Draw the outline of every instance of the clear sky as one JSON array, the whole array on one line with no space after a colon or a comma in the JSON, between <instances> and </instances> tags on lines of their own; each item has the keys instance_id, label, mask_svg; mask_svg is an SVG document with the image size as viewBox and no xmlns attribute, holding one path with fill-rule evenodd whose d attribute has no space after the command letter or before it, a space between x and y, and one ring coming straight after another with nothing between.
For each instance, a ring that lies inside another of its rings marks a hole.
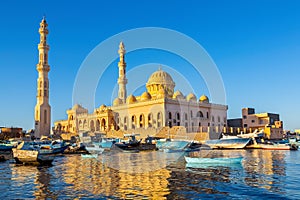
<instances>
[{"instance_id":1,"label":"clear sky","mask_svg":"<svg viewBox=\"0 0 300 200\"><path fill-rule=\"evenodd\" d=\"M66 109L72 107L72 93L76 75L82 63L88 54L101 42L114 35L130 29L146 27L161 27L178 31L192 38L203 46L216 64L221 74L226 91L229 118L241 117L241 107L255 107L257 112L270 112L279 113L286 129L300 128L300 94L299 90L300 58L300 1L261 0L237 1L224 0L190 1L159 0L143 1L138 0L126 1L54 1L0 1L0 89L1 93L0 108L0 126L18 126L27 129L34 128L33 116L35 104L38 54L37 45L39 41L38 27L44 14L49 25L50 33L48 39L50 47L49 58L50 70L50 103L52 107L52 123L57 120L66 118ZM128 70L145 63L157 63L171 67L180 73L193 73L188 70L189 63L168 52L149 50L130 52L126 58ZM111 94L117 80L117 61L114 61L104 74L103 80L99 82L96 94L95 106L103 104L111 105ZM185 76L192 84L198 99L203 93L209 95L203 79ZM141 87L133 93L139 95L145 88ZM192 91L181 91L186 95ZM114 49L117 56L118 45ZM168 72L169 67L162 67ZM147 71L147 78L152 73ZM126 37L124 41L126 47Z\"/></svg>"}]
</instances>

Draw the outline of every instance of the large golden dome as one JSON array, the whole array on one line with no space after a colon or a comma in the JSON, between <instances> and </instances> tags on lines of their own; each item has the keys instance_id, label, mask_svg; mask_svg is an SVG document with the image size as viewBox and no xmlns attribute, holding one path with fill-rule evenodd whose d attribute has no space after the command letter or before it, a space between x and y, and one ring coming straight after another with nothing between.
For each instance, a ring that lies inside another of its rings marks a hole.
<instances>
[{"instance_id":1,"label":"large golden dome","mask_svg":"<svg viewBox=\"0 0 300 200\"><path fill-rule=\"evenodd\" d=\"M156 97L158 94L160 89L162 88L166 91L168 96L171 97L173 96L175 84L171 76L166 72L160 69L159 70L153 73L148 80L146 87L148 91L152 97Z\"/></svg>"}]
</instances>

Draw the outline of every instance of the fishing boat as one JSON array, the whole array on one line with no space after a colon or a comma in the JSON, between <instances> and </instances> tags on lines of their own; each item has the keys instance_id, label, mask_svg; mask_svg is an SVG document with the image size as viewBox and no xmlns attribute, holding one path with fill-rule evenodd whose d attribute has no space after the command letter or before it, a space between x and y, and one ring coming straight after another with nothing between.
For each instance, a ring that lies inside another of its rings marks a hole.
<instances>
[{"instance_id":1,"label":"fishing boat","mask_svg":"<svg viewBox=\"0 0 300 200\"><path fill-rule=\"evenodd\" d=\"M13 147L14 148L16 146L9 141L0 141L0 151L11 151Z\"/></svg>"},{"instance_id":2,"label":"fishing boat","mask_svg":"<svg viewBox=\"0 0 300 200\"><path fill-rule=\"evenodd\" d=\"M262 149L269 150L298 150L298 149L297 145L293 144L292 145L287 143L285 144L267 143L269 144L258 144L260 145Z\"/></svg>"},{"instance_id":3,"label":"fishing boat","mask_svg":"<svg viewBox=\"0 0 300 200\"><path fill-rule=\"evenodd\" d=\"M15 148L12 149L13 153L13 157L18 164L51 164L55 157L55 154L49 153L44 153L40 152L40 149L30 147L30 145L26 145L24 141L22 143Z\"/></svg>"},{"instance_id":4,"label":"fishing boat","mask_svg":"<svg viewBox=\"0 0 300 200\"><path fill-rule=\"evenodd\" d=\"M135 151L139 150L139 146L140 146L142 139L138 140L135 138L140 135L138 134L134 134L135 133L131 134L124 134L124 137L129 139L123 141L114 143L112 149L116 150L120 149L119 150L129 151L131 150Z\"/></svg>"},{"instance_id":5,"label":"fishing boat","mask_svg":"<svg viewBox=\"0 0 300 200\"><path fill-rule=\"evenodd\" d=\"M241 163L243 159L243 157L236 157L232 158L228 157L210 158L194 157L189 157L185 156L185 159L187 163L207 164L232 164Z\"/></svg>"},{"instance_id":6,"label":"fishing boat","mask_svg":"<svg viewBox=\"0 0 300 200\"><path fill-rule=\"evenodd\" d=\"M100 145L93 143L85 145L85 149L90 153L95 153L100 154L104 152L104 148L100 147Z\"/></svg>"},{"instance_id":7,"label":"fishing boat","mask_svg":"<svg viewBox=\"0 0 300 200\"><path fill-rule=\"evenodd\" d=\"M160 150L167 152L176 151L182 151L186 148L187 148L190 143L191 143L190 141L180 140L163 139L156 141L156 147Z\"/></svg>"},{"instance_id":8,"label":"fishing boat","mask_svg":"<svg viewBox=\"0 0 300 200\"><path fill-rule=\"evenodd\" d=\"M209 140L205 141L205 144L209 146L213 149L240 149L245 148L245 147L249 142L252 139L250 138L228 138L230 139L225 139Z\"/></svg>"},{"instance_id":9,"label":"fishing boat","mask_svg":"<svg viewBox=\"0 0 300 200\"><path fill-rule=\"evenodd\" d=\"M298 148L300 145L300 141L296 138L289 138L288 142L289 140L289 144L293 145L294 143Z\"/></svg>"}]
</instances>

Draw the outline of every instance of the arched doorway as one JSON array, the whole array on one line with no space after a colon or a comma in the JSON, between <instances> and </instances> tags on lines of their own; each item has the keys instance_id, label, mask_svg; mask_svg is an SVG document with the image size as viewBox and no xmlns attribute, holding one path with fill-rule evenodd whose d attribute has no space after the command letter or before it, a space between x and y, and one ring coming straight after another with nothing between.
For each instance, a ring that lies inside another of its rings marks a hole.
<instances>
[{"instance_id":1,"label":"arched doorway","mask_svg":"<svg viewBox=\"0 0 300 200\"><path fill-rule=\"evenodd\" d=\"M101 130L104 131L105 131L107 127L106 126L106 120L103 118L101 121Z\"/></svg>"},{"instance_id":2,"label":"arched doorway","mask_svg":"<svg viewBox=\"0 0 300 200\"><path fill-rule=\"evenodd\" d=\"M100 120L98 118L96 121L96 131L100 131Z\"/></svg>"},{"instance_id":3,"label":"arched doorway","mask_svg":"<svg viewBox=\"0 0 300 200\"><path fill-rule=\"evenodd\" d=\"M93 120L91 120L90 123L90 131L94 132L95 130L95 125Z\"/></svg>"}]
</instances>

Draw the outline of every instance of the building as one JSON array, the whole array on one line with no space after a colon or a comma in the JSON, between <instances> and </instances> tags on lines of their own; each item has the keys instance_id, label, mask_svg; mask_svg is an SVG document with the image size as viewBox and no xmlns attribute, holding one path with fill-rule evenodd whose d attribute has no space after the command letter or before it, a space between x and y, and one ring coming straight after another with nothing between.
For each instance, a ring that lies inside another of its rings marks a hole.
<instances>
[{"instance_id":1,"label":"building","mask_svg":"<svg viewBox=\"0 0 300 200\"><path fill-rule=\"evenodd\" d=\"M0 140L3 140L11 138L20 138L18 137L22 136L22 128L14 127L0 127Z\"/></svg>"},{"instance_id":2,"label":"building","mask_svg":"<svg viewBox=\"0 0 300 200\"><path fill-rule=\"evenodd\" d=\"M209 98L203 94L199 99L192 93L185 96L179 91L174 91L175 83L170 75L161 69L159 69L150 76L146 84L146 91L139 96L135 96L131 94L127 96L126 86L127 82L126 73L125 50L124 44L121 41L118 52L120 57L118 65L119 69L119 76L117 81L119 86L118 97L114 99L112 106L101 105L99 108L95 109L93 113L88 113L88 110L77 104L67 111L68 119L55 122L55 128L56 132L67 132L77 134L84 131L98 132L119 131L126 133L136 132L154 135L165 127L182 127L185 133L199 132L214 133L218 133L222 132L227 122L227 106L210 103Z\"/></svg>"},{"instance_id":3,"label":"building","mask_svg":"<svg viewBox=\"0 0 300 200\"><path fill-rule=\"evenodd\" d=\"M35 127L34 136L39 139L42 135L50 135L51 119L51 108L49 104L49 85L48 72L50 71L50 67L48 63L48 56L49 46L47 43L47 36L49 32L47 28L48 25L44 17L40 24L39 32L40 34L40 43L38 44L39 56L39 61L36 68L38 72L37 87L37 102L35 108L34 116L35 122Z\"/></svg>"},{"instance_id":4,"label":"building","mask_svg":"<svg viewBox=\"0 0 300 200\"><path fill-rule=\"evenodd\" d=\"M280 119L279 114L269 113L255 113L255 109L253 108L243 108L242 111L242 118L234 119L229 119L227 123L228 127L231 127L238 128L242 131L246 132L250 131L251 132L257 129L259 130L264 129L265 135L267 138L272 139L281 139L283 136L283 123Z\"/></svg>"}]
</instances>

